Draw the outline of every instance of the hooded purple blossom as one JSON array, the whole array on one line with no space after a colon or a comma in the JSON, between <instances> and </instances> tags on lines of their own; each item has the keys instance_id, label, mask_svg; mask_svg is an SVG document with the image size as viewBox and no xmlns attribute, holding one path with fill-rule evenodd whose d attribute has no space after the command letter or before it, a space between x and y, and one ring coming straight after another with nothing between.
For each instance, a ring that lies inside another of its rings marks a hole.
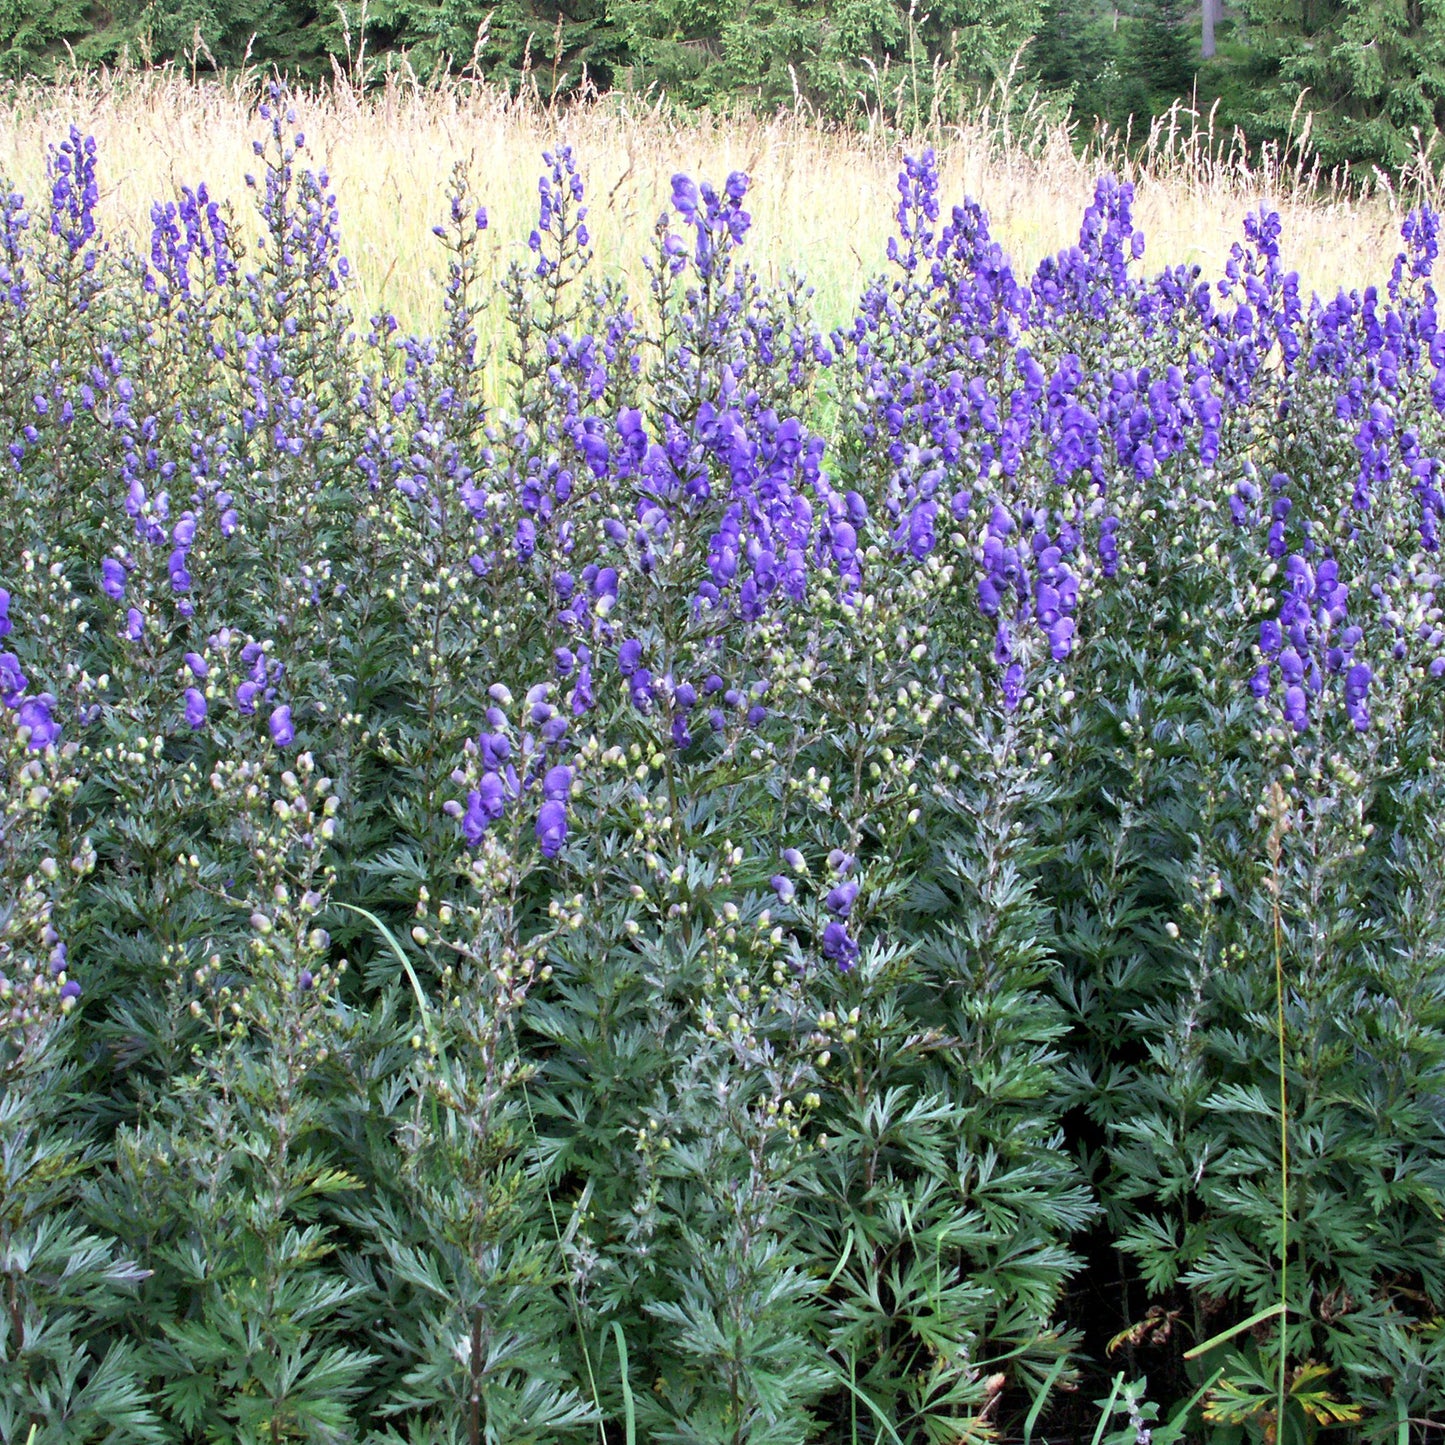
<instances>
[{"instance_id":1,"label":"hooded purple blossom","mask_svg":"<svg viewBox=\"0 0 1445 1445\"><path fill-rule=\"evenodd\" d=\"M205 723L208 711L206 698L198 689L191 687L185 690L185 718L188 725L194 730L199 729Z\"/></svg>"},{"instance_id":2,"label":"hooded purple blossom","mask_svg":"<svg viewBox=\"0 0 1445 1445\"><path fill-rule=\"evenodd\" d=\"M859 944L852 938L843 922L835 920L828 923L823 934L822 946L825 956L836 963L840 970L846 971L852 967L860 955Z\"/></svg>"},{"instance_id":3,"label":"hooded purple blossom","mask_svg":"<svg viewBox=\"0 0 1445 1445\"><path fill-rule=\"evenodd\" d=\"M101 586L105 594L115 602L123 599L126 587L126 569L120 561L114 558L107 558L102 561L101 572Z\"/></svg>"},{"instance_id":4,"label":"hooded purple blossom","mask_svg":"<svg viewBox=\"0 0 1445 1445\"><path fill-rule=\"evenodd\" d=\"M30 730L28 746L32 751L41 751L57 742L61 735L61 725L54 719L52 711L55 705L55 698L49 693L21 700L17 712L17 720L20 726Z\"/></svg>"},{"instance_id":5,"label":"hooded purple blossom","mask_svg":"<svg viewBox=\"0 0 1445 1445\"><path fill-rule=\"evenodd\" d=\"M567 811L564 803L554 799L544 803L538 814L535 831L543 856L550 859L555 858L561 850L567 835Z\"/></svg>"},{"instance_id":6,"label":"hooded purple blossom","mask_svg":"<svg viewBox=\"0 0 1445 1445\"><path fill-rule=\"evenodd\" d=\"M16 707L28 685L28 681L15 654L10 652L0 653L0 701L7 707Z\"/></svg>"},{"instance_id":7,"label":"hooded purple blossom","mask_svg":"<svg viewBox=\"0 0 1445 1445\"><path fill-rule=\"evenodd\" d=\"M269 718L268 725L271 737L279 748L288 748L294 741L295 734L291 709L288 705L281 705L274 709Z\"/></svg>"}]
</instances>

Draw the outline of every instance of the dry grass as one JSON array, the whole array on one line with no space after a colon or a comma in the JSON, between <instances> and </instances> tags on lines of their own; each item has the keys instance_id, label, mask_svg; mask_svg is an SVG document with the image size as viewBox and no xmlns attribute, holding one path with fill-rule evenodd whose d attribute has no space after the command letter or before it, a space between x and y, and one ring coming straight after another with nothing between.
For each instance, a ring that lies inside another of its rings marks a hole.
<instances>
[{"instance_id":1,"label":"dry grass","mask_svg":"<svg viewBox=\"0 0 1445 1445\"><path fill-rule=\"evenodd\" d=\"M846 317L865 277L881 269L904 145L887 131L839 134L795 114L772 119L669 115L660 108L606 99L567 111L512 101L481 85L411 86L395 81L364 93L344 83L294 101L312 156L328 168L339 198L347 248L359 275L362 314L389 308L407 325L427 330L436 321L439 248L429 229L443 211L443 189L454 159L471 158L478 193L490 212L488 263L496 274L524 251L534 215L539 153L552 142L571 142L587 174L595 248L601 265L641 282L640 258L677 170L717 179L739 167L753 175L751 258L770 277L797 266L817 288L819 317L830 325ZM51 87L27 85L0 92L0 171L33 197L43 190L45 149L73 122L98 138L101 158L103 223L112 235L146 236L151 201L200 180L245 208L244 172L255 165L250 140L260 134L255 81L191 84L172 71L113 76L74 76ZM1408 201L1380 182L1351 199L1298 161L1251 170L1234 151L1211 159L1208 131L1177 120L1157 128L1141 160L1116 168L1137 183L1136 215L1147 233L1149 264L1198 261L1217 274L1247 210L1265 202L1282 212L1284 254L1300 272L1307 293L1384 281ZM1062 127L1027 121L1011 136L987 110L973 124L940 128L925 140L938 148L947 204L971 194L987 206L997 238L1022 266L1073 241L1103 158L1077 159Z\"/></svg>"}]
</instances>

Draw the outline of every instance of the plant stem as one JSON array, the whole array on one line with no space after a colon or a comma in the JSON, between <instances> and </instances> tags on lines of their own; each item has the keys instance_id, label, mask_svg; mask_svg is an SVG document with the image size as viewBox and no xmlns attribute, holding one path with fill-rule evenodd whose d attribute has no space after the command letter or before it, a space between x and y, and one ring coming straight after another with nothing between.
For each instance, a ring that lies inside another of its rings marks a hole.
<instances>
[{"instance_id":1,"label":"plant stem","mask_svg":"<svg viewBox=\"0 0 1445 1445\"><path fill-rule=\"evenodd\" d=\"M1280 1107L1280 1154L1281 1176L1280 1209L1281 1230L1280 1245L1280 1351L1277 1390L1276 1445L1283 1445L1284 1412L1286 1399L1288 1279L1287 1270L1289 1181L1288 1168L1288 1128L1281 901L1280 896L1280 864L1283 834L1289 829L1284 790L1276 783L1272 786L1271 811L1275 814L1268 845L1271 861L1272 916L1277 1002L1277 1029Z\"/></svg>"}]
</instances>

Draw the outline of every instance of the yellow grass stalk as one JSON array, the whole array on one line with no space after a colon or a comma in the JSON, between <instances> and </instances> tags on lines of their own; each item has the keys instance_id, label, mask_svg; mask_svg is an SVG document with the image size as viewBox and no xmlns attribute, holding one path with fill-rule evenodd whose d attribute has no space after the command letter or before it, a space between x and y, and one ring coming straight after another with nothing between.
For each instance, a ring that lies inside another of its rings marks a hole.
<instances>
[{"instance_id":1,"label":"yellow grass stalk","mask_svg":"<svg viewBox=\"0 0 1445 1445\"><path fill-rule=\"evenodd\" d=\"M1236 140L1214 135L1211 120L1180 109L1157 122L1131 161L1109 137L1096 138L1085 158L1077 157L1064 127L1032 113L1009 128L999 107L905 143L886 127L850 132L822 126L801 110L777 116L683 114L635 97L613 96L565 108L511 98L484 84L460 80L423 86L395 74L364 91L339 73L336 84L293 99L313 165L328 168L340 203L345 242L360 284L359 316L387 308L407 327L430 331L439 319L441 249L429 229L443 215L443 188L454 159L470 158L479 198L491 215L484 268L495 279L513 259L525 259L543 148L570 142L587 174L591 228L599 264L643 289L640 260L676 170L719 181L733 168L751 173L754 226L745 253L769 279L797 267L816 289L819 320L830 326L847 318L861 285L883 267L901 155L929 143L938 149L945 207L971 194L989 210L993 232L1019 267L1074 242L1097 175L1110 166L1137 185L1136 219L1148 236L1147 266L1197 262L1217 276L1248 210L1265 203L1282 212L1284 257L1300 272L1305 293L1384 282L1398 245L1398 226L1413 199L1376 176L1354 197L1305 163L1305 146L1251 168ZM262 92L256 75L194 83L173 69L111 73L71 73L50 85L26 83L0 90L0 171L37 202L43 193L45 152L73 123L97 137L101 156L102 222L110 235L146 242L152 201L204 180L215 197L230 197L251 232L243 175L257 166L250 144L265 129L254 113Z\"/></svg>"}]
</instances>

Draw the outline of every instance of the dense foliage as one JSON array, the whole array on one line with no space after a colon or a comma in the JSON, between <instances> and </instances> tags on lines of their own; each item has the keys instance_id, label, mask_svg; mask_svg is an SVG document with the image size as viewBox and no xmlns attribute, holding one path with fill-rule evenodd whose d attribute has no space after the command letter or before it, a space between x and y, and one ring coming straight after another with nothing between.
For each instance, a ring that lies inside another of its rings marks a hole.
<instances>
[{"instance_id":1,"label":"dense foliage","mask_svg":"<svg viewBox=\"0 0 1445 1445\"><path fill-rule=\"evenodd\" d=\"M1300 104L1314 115L1312 137L1323 164L1402 171L1445 125L1445 11L1433 0L1235 0L1219 21L1218 54L1202 45L1199 7L1177 0L941 0L653 0L351 0L118 0L101 7L75 0L0 0L0 75L46 74L68 63L177 62L190 69L234 71L248 63L312 81L331 79L335 64L351 70L363 51L374 69L404 65L424 79L463 70L507 89L534 88L547 98L614 90L666 96L678 104L774 109L802 104L831 123L882 122L908 130L971 113L1002 81L1013 105L1072 106L1081 142L1099 130L1146 135L1151 121L1181 101L1214 114L1220 137L1241 126L1253 146L1286 147L1300 139Z\"/></svg>"},{"instance_id":2,"label":"dense foliage","mask_svg":"<svg viewBox=\"0 0 1445 1445\"><path fill-rule=\"evenodd\" d=\"M818 334L800 280L769 290L743 260L748 177L675 181L640 298L591 275L583 179L568 150L546 156L529 263L484 297L476 271L484 215L459 167L441 224L446 327L433 339L352 321L335 204L273 86L255 178L257 233L199 186L156 203L150 252L129 255L96 234L96 147L74 131L50 155L51 192L34 207L0 185L0 721L0 1143L0 1437L17 1441L725 1441L981 1441L993 1430L1090 1430L1101 1398L1110 1442L1308 1440L1324 1422L1374 1434L1430 1419L1444 1393L1445 887L1441 866L1445 640L1439 586L1445 339L1430 278L1439 218L1413 214L1389 290L1304 302L1278 253L1278 217L1256 214L1217 284L1181 267L1143 275L1129 187L1102 179L1075 247L1017 277L972 201L943 214L931 155L907 163L888 262L844 331ZM488 409L475 326L483 305L505 309L507 403Z\"/></svg>"}]
</instances>

